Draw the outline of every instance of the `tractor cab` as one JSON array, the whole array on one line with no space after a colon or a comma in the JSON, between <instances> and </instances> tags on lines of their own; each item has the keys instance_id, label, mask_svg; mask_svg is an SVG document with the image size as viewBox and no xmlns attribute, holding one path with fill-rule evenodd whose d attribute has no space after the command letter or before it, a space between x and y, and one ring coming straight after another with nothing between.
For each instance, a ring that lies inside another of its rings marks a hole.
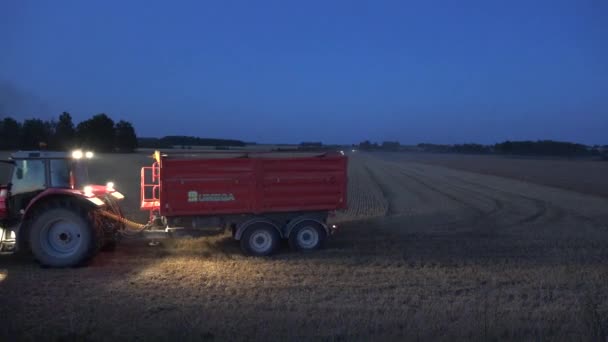
<instances>
[{"instance_id":1,"label":"tractor cab","mask_svg":"<svg viewBox=\"0 0 608 342\"><path fill-rule=\"evenodd\" d=\"M12 154L8 163L12 164L12 171L8 183L0 188L0 202L6 201L5 205L0 204L0 219L15 219L21 216L31 201L43 191L50 188L61 189L82 189L89 181L87 162L93 156L92 152L83 153L79 151L71 152L21 151Z\"/></svg>"}]
</instances>

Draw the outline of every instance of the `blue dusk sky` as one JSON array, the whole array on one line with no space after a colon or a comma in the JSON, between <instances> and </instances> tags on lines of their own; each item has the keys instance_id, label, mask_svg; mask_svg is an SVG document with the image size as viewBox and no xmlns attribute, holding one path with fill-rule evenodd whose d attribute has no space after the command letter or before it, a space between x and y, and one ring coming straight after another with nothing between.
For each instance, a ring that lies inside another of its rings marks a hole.
<instances>
[{"instance_id":1,"label":"blue dusk sky","mask_svg":"<svg viewBox=\"0 0 608 342\"><path fill-rule=\"evenodd\" d=\"M424 1L133 1L4 1L0 5L0 116L52 118L68 110L77 122L101 112L133 123L139 136L191 135L205 137L231 138L268 143L319 141L330 143L356 143L367 138L374 141L397 140L403 143L492 143L509 139L549 139L608 145L608 0L502 1L498 0Z\"/></svg>"}]
</instances>

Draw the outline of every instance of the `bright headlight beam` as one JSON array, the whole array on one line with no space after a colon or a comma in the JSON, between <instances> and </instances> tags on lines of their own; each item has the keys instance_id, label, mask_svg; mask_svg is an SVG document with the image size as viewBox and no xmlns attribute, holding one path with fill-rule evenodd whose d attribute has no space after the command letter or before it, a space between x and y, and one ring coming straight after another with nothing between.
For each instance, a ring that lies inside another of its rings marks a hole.
<instances>
[{"instance_id":1,"label":"bright headlight beam","mask_svg":"<svg viewBox=\"0 0 608 342\"><path fill-rule=\"evenodd\" d=\"M103 206L104 204L104 202L100 199L96 197L91 197L86 199L98 206Z\"/></svg>"},{"instance_id":2,"label":"bright headlight beam","mask_svg":"<svg viewBox=\"0 0 608 342\"><path fill-rule=\"evenodd\" d=\"M88 151L85 153L85 157L88 159L89 159L93 158L94 154L92 153L94 152Z\"/></svg>"},{"instance_id":3,"label":"bright headlight beam","mask_svg":"<svg viewBox=\"0 0 608 342\"><path fill-rule=\"evenodd\" d=\"M123 196L120 192L116 191L114 192L112 192L111 195L117 199L120 200L124 199L124 194Z\"/></svg>"},{"instance_id":4,"label":"bright headlight beam","mask_svg":"<svg viewBox=\"0 0 608 342\"><path fill-rule=\"evenodd\" d=\"M72 153L72 158L77 159L81 159L83 156L83 152L80 150L74 150Z\"/></svg>"}]
</instances>

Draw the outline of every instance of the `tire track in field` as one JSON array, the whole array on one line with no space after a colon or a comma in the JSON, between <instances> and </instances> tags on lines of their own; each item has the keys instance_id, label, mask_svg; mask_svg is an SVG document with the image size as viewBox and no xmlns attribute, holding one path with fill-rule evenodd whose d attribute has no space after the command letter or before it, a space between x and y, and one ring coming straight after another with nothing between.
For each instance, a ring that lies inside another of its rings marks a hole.
<instances>
[{"instance_id":1,"label":"tire track in field","mask_svg":"<svg viewBox=\"0 0 608 342\"><path fill-rule=\"evenodd\" d=\"M365 163L365 168L367 172L381 191L388 203L387 216L408 216L411 212L415 215L435 212L436 214L458 211L460 207L461 214L437 225L441 226L460 227L469 226L484 229L508 228L541 222L557 222L567 215L564 210L544 200L492 186L479 182L467 180L450 174L450 170L443 172L428 172L436 169L426 170L422 167L405 163L381 162L374 164ZM443 200L439 200L437 196L444 198L453 204L447 203ZM429 210L419 209L424 206L428 206ZM408 205L414 205L419 208L409 208Z\"/></svg>"},{"instance_id":2,"label":"tire track in field","mask_svg":"<svg viewBox=\"0 0 608 342\"><path fill-rule=\"evenodd\" d=\"M387 207L386 216L394 218L404 226L404 230L419 231L467 232L477 234L501 234L503 228L505 234L522 231L537 234L554 231L562 231L572 235L570 227L581 225L590 229L606 231L608 227L604 216L590 217L576 211L577 205L570 205L565 194L554 194L553 190L536 188L534 184L528 185L524 182L460 171L438 166L419 164L415 162L401 162L367 159L363 165L367 174L384 198Z\"/></svg>"},{"instance_id":3,"label":"tire track in field","mask_svg":"<svg viewBox=\"0 0 608 342\"><path fill-rule=\"evenodd\" d=\"M562 209L551 205L545 201L532 197L514 193L491 187L484 184L472 182L453 176L440 174L434 177L420 168L413 165L403 165L400 172L412 180L441 195L474 211L475 215L469 219L465 218L450 222L450 224L461 224L465 222L472 225L479 225L485 221L495 227L509 227L535 223L544 218L547 222L560 221L565 215ZM511 211L515 214L522 206L522 200L535 205L533 212L509 224L497 224L498 218L507 218L512 215L499 216L498 213ZM475 203L465 200L472 197L492 202L494 206L489 210L483 210ZM506 198L504 200L492 194L500 194ZM432 183L435 179L440 186ZM491 192L484 191L478 189L485 189Z\"/></svg>"},{"instance_id":4,"label":"tire track in field","mask_svg":"<svg viewBox=\"0 0 608 342\"><path fill-rule=\"evenodd\" d=\"M421 207L427 208L431 208L438 205L436 199L432 198L431 194L426 187L420 188L420 184L409 181L393 166L383 163L383 165L375 167L374 170L370 170L380 187L382 188L391 209L388 216L402 216L407 215L411 212L415 211Z\"/></svg>"},{"instance_id":5,"label":"tire track in field","mask_svg":"<svg viewBox=\"0 0 608 342\"><path fill-rule=\"evenodd\" d=\"M396 199L395 197L398 196L398 193L389 188L385 183L379 180L384 177L379 177L377 173L379 171L388 174L389 172L386 167L382 166L377 167L376 170L372 170L367 164L366 168L370 176L373 180L378 186L387 202L387 211L386 216L396 216L400 214L395 205Z\"/></svg>"},{"instance_id":6,"label":"tire track in field","mask_svg":"<svg viewBox=\"0 0 608 342\"><path fill-rule=\"evenodd\" d=\"M379 181L376 176L371 170L367 164L364 164L364 168L367 173L372 181L377 185L387 203L387 208L385 216L393 216L395 215L395 211L393 201L391 201L388 195L388 189L380 182Z\"/></svg>"},{"instance_id":7,"label":"tire track in field","mask_svg":"<svg viewBox=\"0 0 608 342\"><path fill-rule=\"evenodd\" d=\"M342 222L379 217L383 217L387 215L388 202L384 193L377 180L373 178L369 168L367 165L368 159L362 156L358 156L349 161L348 169L349 174L348 185L348 209L337 212L333 220L337 222Z\"/></svg>"},{"instance_id":8,"label":"tire track in field","mask_svg":"<svg viewBox=\"0 0 608 342\"><path fill-rule=\"evenodd\" d=\"M566 213L562 208L552 205L546 201L536 198L500 189L480 183L467 180L453 176L449 177L455 180L476 187L486 189L490 191L502 194L515 199L515 201L511 201L513 204L522 199L529 202L532 202L535 207L534 212L506 226L507 228L515 226L534 223L540 220L541 218L546 217L549 222L557 221L564 217ZM548 217L550 212L552 212L553 217Z\"/></svg>"},{"instance_id":9,"label":"tire track in field","mask_svg":"<svg viewBox=\"0 0 608 342\"><path fill-rule=\"evenodd\" d=\"M431 185L429 181L422 180L421 177L428 177L428 175L415 172L411 172L417 175L415 176L402 169L401 172L414 181L423 185L429 189L438 193L474 211L476 213L472 217L464 218L446 223L447 226L459 225L476 226L480 225L482 221L487 219L503 210L505 206L503 201L497 198L469 188L456 185L446 180L441 180L442 186L447 190L442 190L438 187L434 185ZM489 210L485 210L479 206L465 200L465 199L473 196L484 201L488 201L492 203L492 208ZM453 194L447 191L448 188L452 188L456 194Z\"/></svg>"},{"instance_id":10,"label":"tire track in field","mask_svg":"<svg viewBox=\"0 0 608 342\"><path fill-rule=\"evenodd\" d=\"M540 227L543 225L563 225L565 221L572 226L578 226L583 223L587 226L597 231L606 232L608 229L608 222L600 219L582 214L574 209L576 207L565 207L562 205L558 205L550 200L544 200L516 192L505 190L476 182L467 180L451 176L457 181L466 183L477 187L484 188L497 193L501 193L514 199L510 201L512 206L516 207L517 202L523 200L534 203L535 208L534 212L516 221L501 225L502 228L511 228L528 225L534 225Z\"/></svg>"},{"instance_id":11,"label":"tire track in field","mask_svg":"<svg viewBox=\"0 0 608 342\"><path fill-rule=\"evenodd\" d=\"M476 192L489 199L497 201L501 201L494 197L475 190L468 187L459 187L449 180L464 183L477 188L484 188L496 193L501 193L511 198L515 197L518 200L524 199L533 203L535 207L535 211L529 215L508 226L521 225L534 222L547 215L550 205L545 201L535 198L502 190L479 183L468 181L454 176L446 175L446 183L453 187L458 187L469 193ZM561 209L557 207L552 208L555 213L554 218L558 220L564 216ZM418 167L412 166L411 168L419 172L424 172ZM510 201L514 208L517 201ZM501 209L504 208L504 203L499 205Z\"/></svg>"},{"instance_id":12,"label":"tire track in field","mask_svg":"<svg viewBox=\"0 0 608 342\"><path fill-rule=\"evenodd\" d=\"M507 190L500 187L495 187L482 183L447 174L436 177L438 178L444 178L444 183L454 188L459 188L465 192L470 193L475 193L488 199L503 202L502 208L499 204L495 211L487 212L487 216L493 215L498 218L504 219L512 218L513 213L497 217L499 212L516 212L520 209L529 207L521 203L529 203L533 205L534 210L525 216L510 222L500 224L495 228L509 228L531 224L546 223L558 223L563 221L567 217L585 222L600 230L605 231L608 225L600 220L579 213L573 210L564 208L549 201ZM413 165L407 165L408 168L415 170L417 175L427 177L428 171L423 170L421 167ZM494 193L504 197L504 201L490 195ZM465 186L458 185L459 183Z\"/></svg>"},{"instance_id":13,"label":"tire track in field","mask_svg":"<svg viewBox=\"0 0 608 342\"><path fill-rule=\"evenodd\" d=\"M451 185L443 180L441 186L434 185L431 181L423 178L428 175L411 174L411 170L403 170L402 165L391 163L383 163L370 171L385 194L390 204L389 216L408 216L411 212L415 215L438 215L447 216L446 221L440 220L432 225L439 227L447 227L451 230L461 227L471 227L479 224L481 220L501 210L505 206L500 200L474 192L467 192L465 188ZM474 198L490 207L489 211L483 206L467 199ZM447 199L447 203L439 198ZM417 206L417 208L409 208L409 206Z\"/></svg>"},{"instance_id":14,"label":"tire track in field","mask_svg":"<svg viewBox=\"0 0 608 342\"><path fill-rule=\"evenodd\" d=\"M460 189L464 192L467 192L483 198L493 202L493 208L489 211L485 212L486 216L494 215L502 211L505 207L505 202L497 198L486 194L480 191L473 189L455 185L456 184L452 184L453 187Z\"/></svg>"},{"instance_id":15,"label":"tire track in field","mask_svg":"<svg viewBox=\"0 0 608 342\"><path fill-rule=\"evenodd\" d=\"M447 177L443 177L446 178L444 186L448 186L453 188L461 192L463 196L467 196L472 195L485 200L489 201L493 203L492 209L488 211L484 211L484 214L487 216L495 214L500 211L505 207L504 201L503 201L496 197L487 194L473 188L460 186L448 181ZM420 174L421 170L417 168L412 168L419 173L414 172L418 176L425 176ZM459 200L463 203L465 201Z\"/></svg>"},{"instance_id":16,"label":"tire track in field","mask_svg":"<svg viewBox=\"0 0 608 342\"><path fill-rule=\"evenodd\" d=\"M438 188L424 181L419 178L408 173L403 170L399 172L404 175L408 178L424 186L429 189L446 197L470 209L471 209L479 214L483 215L484 211L481 209L468 203L462 199Z\"/></svg>"}]
</instances>

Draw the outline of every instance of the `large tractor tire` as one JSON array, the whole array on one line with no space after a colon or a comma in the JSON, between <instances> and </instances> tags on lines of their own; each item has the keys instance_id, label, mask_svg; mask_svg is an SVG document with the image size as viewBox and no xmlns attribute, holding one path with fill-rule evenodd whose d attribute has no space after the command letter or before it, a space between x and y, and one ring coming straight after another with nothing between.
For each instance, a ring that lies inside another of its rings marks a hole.
<instances>
[{"instance_id":1,"label":"large tractor tire","mask_svg":"<svg viewBox=\"0 0 608 342\"><path fill-rule=\"evenodd\" d=\"M263 223L256 223L247 228L242 235L240 242L241 248L245 254L253 256L267 256L273 254L277 249L280 243L280 236L277 230L269 224Z\"/></svg>"},{"instance_id":2,"label":"large tractor tire","mask_svg":"<svg viewBox=\"0 0 608 342\"><path fill-rule=\"evenodd\" d=\"M103 241L103 232L93 224L87 212L79 208L56 206L58 207L48 207L36 213L31 222L29 234L29 241L31 250L36 259L44 266L53 267L70 267L83 265L98 252Z\"/></svg>"},{"instance_id":3,"label":"large tractor tire","mask_svg":"<svg viewBox=\"0 0 608 342\"><path fill-rule=\"evenodd\" d=\"M293 228L289 234L289 244L291 249L304 252L317 250L322 248L327 236L325 229L319 223L312 220L306 220L299 223Z\"/></svg>"}]
</instances>

